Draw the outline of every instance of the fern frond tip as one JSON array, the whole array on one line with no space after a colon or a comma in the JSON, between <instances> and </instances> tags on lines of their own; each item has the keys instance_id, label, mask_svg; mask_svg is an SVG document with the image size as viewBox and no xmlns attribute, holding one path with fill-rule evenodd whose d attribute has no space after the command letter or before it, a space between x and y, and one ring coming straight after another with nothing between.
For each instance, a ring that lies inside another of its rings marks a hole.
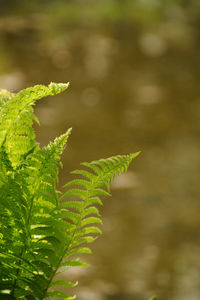
<instances>
[{"instance_id":1,"label":"fern frond tip","mask_svg":"<svg viewBox=\"0 0 200 300\"><path fill-rule=\"evenodd\" d=\"M58 137L56 137L54 141L49 143L46 147L44 147L45 150L50 151L56 151L58 153L62 154L63 151L69 137L71 133L72 129L73 128L69 128L66 132Z\"/></svg>"},{"instance_id":2,"label":"fern frond tip","mask_svg":"<svg viewBox=\"0 0 200 300\"><path fill-rule=\"evenodd\" d=\"M71 127L66 131L66 135L69 136L70 135L72 131L72 127Z\"/></svg>"},{"instance_id":3,"label":"fern frond tip","mask_svg":"<svg viewBox=\"0 0 200 300\"><path fill-rule=\"evenodd\" d=\"M60 140L61 139L65 140L65 143L67 143L68 139L71 134L72 130L72 128L69 128L65 133L60 136Z\"/></svg>"},{"instance_id":4,"label":"fern frond tip","mask_svg":"<svg viewBox=\"0 0 200 300\"><path fill-rule=\"evenodd\" d=\"M5 97L9 97L13 95L14 94L5 89L1 89L0 87L0 98L3 97L1 98Z\"/></svg>"},{"instance_id":5,"label":"fern frond tip","mask_svg":"<svg viewBox=\"0 0 200 300\"><path fill-rule=\"evenodd\" d=\"M137 157L141 152L142 151L137 151L139 152L133 153L130 154L130 158L133 159Z\"/></svg>"},{"instance_id":6,"label":"fern frond tip","mask_svg":"<svg viewBox=\"0 0 200 300\"><path fill-rule=\"evenodd\" d=\"M51 82L48 86L48 87L52 92L53 95L60 93L64 91L68 88L70 83L69 82L65 83L59 83Z\"/></svg>"}]
</instances>

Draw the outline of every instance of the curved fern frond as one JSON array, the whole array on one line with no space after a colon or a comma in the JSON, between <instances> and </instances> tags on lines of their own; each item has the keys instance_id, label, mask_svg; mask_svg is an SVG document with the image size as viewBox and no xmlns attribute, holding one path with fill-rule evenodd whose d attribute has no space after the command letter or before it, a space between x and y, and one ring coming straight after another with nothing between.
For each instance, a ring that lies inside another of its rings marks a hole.
<instances>
[{"instance_id":1,"label":"curved fern frond","mask_svg":"<svg viewBox=\"0 0 200 300\"><path fill-rule=\"evenodd\" d=\"M13 166L16 167L19 163L22 155L24 155L32 149L35 145L35 135L32 126L33 120L38 121L34 114L32 106L34 105L36 101L44 97L57 94L65 90L70 84L60 84L52 83L48 85L50 86L37 85L31 88L24 89L17 94L12 94L4 92L0 94L0 147L4 143L6 151L11 161Z\"/></svg>"},{"instance_id":2,"label":"curved fern frond","mask_svg":"<svg viewBox=\"0 0 200 300\"><path fill-rule=\"evenodd\" d=\"M98 196L109 196L108 190L111 181L116 175L126 171L133 158L135 158L140 152L128 155L119 155L107 159L103 159L89 163L83 163L81 164L89 169L87 170L76 170L71 173L75 174L79 174L84 178L74 179L66 184L65 187L69 189L59 198L59 204L55 210L56 214L67 222L71 222L71 229L66 232L68 238L67 242L63 241L63 247L60 259L54 267L54 269L49 279L49 282L44 293L44 298L48 293L48 289L51 285L52 280L56 274L58 274L73 266L86 266L86 264L77 260L72 260L68 258L78 253L90 253L90 249L81 245L93 242L101 232L97 225L102 223L99 212L95 204L102 204L102 203Z\"/></svg>"}]
</instances>

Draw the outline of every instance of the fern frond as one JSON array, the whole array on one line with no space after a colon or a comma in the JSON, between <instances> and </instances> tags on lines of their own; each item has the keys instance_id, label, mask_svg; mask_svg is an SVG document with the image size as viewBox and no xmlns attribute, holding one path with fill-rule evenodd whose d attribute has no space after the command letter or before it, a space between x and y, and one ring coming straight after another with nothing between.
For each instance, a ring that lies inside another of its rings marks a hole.
<instances>
[{"instance_id":1,"label":"fern frond","mask_svg":"<svg viewBox=\"0 0 200 300\"><path fill-rule=\"evenodd\" d=\"M22 155L24 155L32 149L36 143L35 140L35 135L32 126L33 120L36 120L32 107L36 101L44 97L57 94L65 90L70 84L61 84L51 83L49 86L37 85L31 88L28 88L19 92L18 94L11 94L6 92L0 93L0 147L4 143L6 151L11 161L13 166L16 167L19 163Z\"/></svg>"},{"instance_id":2,"label":"fern frond","mask_svg":"<svg viewBox=\"0 0 200 300\"><path fill-rule=\"evenodd\" d=\"M34 152L27 160L22 171L25 177L27 191L25 195L27 199L30 199L27 206L27 217L25 220L26 227L28 228L28 234L27 239L29 244L28 248L24 246L21 249L21 254L24 258L29 260L37 269L40 275L40 280L42 277L45 281L49 277L53 269L55 261L58 261L57 254L44 257L37 254L42 252L44 244L50 246L48 250L54 252L62 247L61 241L67 243L68 241L68 237L63 231L68 229L67 223L63 221L55 215L54 211L57 205L57 194L55 190L57 180L58 166L60 160L60 156L64 148L72 129L69 129L66 133L57 138L47 146L40 150ZM33 274L29 286L35 296L37 296L37 292L33 290L33 286L37 286L38 277ZM16 282L18 285L26 276L26 274L22 272L18 272L18 278Z\"/></svg>"},{"instance_id":3,"label":"fern frond","mask_svg":"<svg viewBox=\"0 0 200 300\"><path fill-rule=\"evenodd\" d=\"M66 232L68 239L67 243L63 242L63 248L60 260L58 262L49 280L44 297L48 294L48 290L55 275L66 270L66 267L79 266L85 266L85 263L81 262L78 260L69 260L69 256L79 253L90 253L90 249L85 247L78 247L79 245L90 243L94 241L98 235L102 233L100 229L95 225L102 224L99 212L95 205L98 204L103 204L98 196L111 196L108 192L110 181L114 178L116 174L120 174L126 170L134 157L136 157L139 153L136 154L117 156L106 159L102 159L94 162L81 164L91 170L76 170L71 173L81 175L83 178L72 180L64 186L69 189L59 198L59 204L56 209L56 214L67 222L71 222L71 230Z\"/></svg>"}]
</instances>

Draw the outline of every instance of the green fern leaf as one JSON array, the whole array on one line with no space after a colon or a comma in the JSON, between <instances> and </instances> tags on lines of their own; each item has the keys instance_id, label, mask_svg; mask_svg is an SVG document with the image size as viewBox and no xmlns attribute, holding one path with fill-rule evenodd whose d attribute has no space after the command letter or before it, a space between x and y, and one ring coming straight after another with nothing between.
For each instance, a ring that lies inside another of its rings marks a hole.
<instances>
[{"instance_id":1,"label":"green fern leaf","mask_svg":"<svg viewBox=\"0 0 200 300\"><path fill-rule=\"evenodd\" d=\"M89 265L85 263L80 261L81 260L68 260L66 261L61 263L60 265L61 267L66 266L71 267L75 266L82 267L86 267Z\"/></svg>"},{"instance_id":2,"label":"green fern leaf","mask_svg":"<svg viewBox=\"0 0 200 300\"><path fill-rule=\"evenodd\" d=\"M93 226L89 226L89 227L84 228L77 231L74 235L75 238L86 235L91 234L102 234L102 231L97 227Z\"/></svg>"},{"instance_id":3,"label":"green fern leaf","mask_svg":"<svg viewBox=\"0 0 200 300\"><path fill-rule=\"evenodd\" d=\"M93 215L100 216L99 210L95 207L93 206L91 206L87 208L86 207L83 213L83 217L85 217L89 215Z\"/></svg>"},{"instance_id":4,"label":"green fern leaf","mask_svg":"<svg viewBox=\"0 0 200 300\"><path fill-rule=\"evenodd\" d=\"M47 295L49 297L53 297L60 298L68 300L72 300L76 298L75 297L74 295L73 297L68 295L65 293L58 291L50 291L52 292L48 292Z\"/></svg>"},{"instance_id":5,"label":"green fern leaf","mask_svg":"<svg viewBox=\"0 0 200 300\"><path fill-rule=\"evenodd\" d=\"M86 254L91 254L92 252L90 248L86 247L82 247L78 248L75 248L66 252L64 256L64 258L66 257L70 257L72 255L81 253Z\"/></svg>"},{"instance_id":6,"label":"green fern leaf","mask_svg":"<svg viewBox=\"0 0 200 300\"><path fill-rule=\"evenodd\" d=\"M53 281L50 285L50 287L59 286L72 287L76 287L78 284L78 282L75 282L75 283L63 280L56 280L58 281Z\"/></svg>"}]
</instances>

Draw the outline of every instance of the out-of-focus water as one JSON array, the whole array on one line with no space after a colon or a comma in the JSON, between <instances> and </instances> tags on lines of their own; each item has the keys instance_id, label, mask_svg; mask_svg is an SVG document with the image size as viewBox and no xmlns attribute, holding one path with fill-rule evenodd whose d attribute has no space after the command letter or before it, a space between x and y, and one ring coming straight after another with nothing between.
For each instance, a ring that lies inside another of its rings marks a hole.
<instances>
[{"instance_id":1,"label":"out-of-focus water","mask_svg":"<svg viewBox=\"0 0 200 300\"><path fill-rule=\"evenodd\" d=\"M129 16L127 11L112 18L104 13L98 18L98 10L94 18L88 15L79 2L74 6L70 6L72 17L68 20L67 5L55 7L55 12L43 10L20 14L19 8L7 7L0 19L0 87L10 89L14 91L37 83L62 82L71 81L69 91L61 95L43 100L36 105L36 112L41 122L41 127L36 127L37 138L43 145L72 126L73 132L63 158L64 168L60 174L60 185L64 184L70 178L69 171L78 167L80 162L118 154L142 151L141 155L136 159L126 175L117 178L113 185L112 199L106 200L102 210L104 235L92 246L93 255L85 258L91 264L90 268L78 270L78 268L66 273L66 277L80 282L76 291L79 300L144 300L156 293L161 300L200 300L200 189L199 185L200 175L200 87L199 83L200 73L199 29L200 13L198 1L185 2L185 6L171 5L163 11L152 10L151 18L145 19L145 8L142 14ZM73 12L79 13L74 20Z\"/></svg>"}]
</instances>

